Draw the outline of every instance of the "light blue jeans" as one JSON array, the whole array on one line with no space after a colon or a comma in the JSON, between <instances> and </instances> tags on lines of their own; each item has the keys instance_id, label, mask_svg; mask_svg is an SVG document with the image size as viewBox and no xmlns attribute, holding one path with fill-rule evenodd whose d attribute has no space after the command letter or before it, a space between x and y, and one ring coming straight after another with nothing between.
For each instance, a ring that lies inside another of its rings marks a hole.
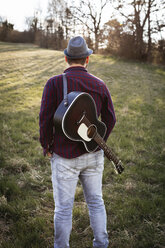
<instances>
[{"instance_id":1,"label":"light blue jeans","mask_svg":"<svg viewBox=\"0 0 165 248\"><path fill-rule=\"evenodd\" d=\"M74 200L75 193L78 180L80 179L83 189L86 202L89 210L90 224L92 228L94 236L93 247L98 248L108 248L108 238L107 231L106 227L107 223L106 213L104 203L102 197L102 176L104 165L104 161L103 150L92 153L88 153L76 158L70 159L63 158L54 153L51 159L52 179L53 189L53 193L55 204L54 224L55 232L55 237L54 248L69 248L69 243L70 235L72 227L72 211Z\"/></svg>"}]
</instances>

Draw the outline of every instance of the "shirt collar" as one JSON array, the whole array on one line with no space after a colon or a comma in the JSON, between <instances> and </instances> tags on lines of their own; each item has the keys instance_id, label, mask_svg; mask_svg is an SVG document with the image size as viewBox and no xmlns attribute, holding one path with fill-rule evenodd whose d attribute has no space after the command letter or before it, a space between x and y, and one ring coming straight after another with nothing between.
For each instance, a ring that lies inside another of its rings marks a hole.
<instances>
[{"instance_id":1,"label":"shirt collar","mask_svg":"<svg viewBox=\"0 0 165 248\"><path fill-rule=\"evenodd\" d=\"M86 70L83 66L72 66L74 67L69 67L63 72L67 73L65 72L78 71L82 71L87 72L87 68Z\"/></svg>"}]
</instances>

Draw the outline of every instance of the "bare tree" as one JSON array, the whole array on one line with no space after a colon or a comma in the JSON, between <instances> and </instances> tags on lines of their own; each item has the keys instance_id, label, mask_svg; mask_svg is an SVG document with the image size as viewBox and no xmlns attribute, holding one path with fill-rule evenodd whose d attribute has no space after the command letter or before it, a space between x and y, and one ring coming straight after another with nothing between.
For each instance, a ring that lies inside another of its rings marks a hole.
<instances>
[{"instance_id":1,"label":"bare tree","mask_svg":"<svg viewBox=\"0 0 165 248\"><path fill-rule=\"evenodd\" d=\"M156 0L127 0L129 1L123 0L119 0L121 1L116 1L117 5L116 4L116 9L124 19L124 21L127 25L126 26L131 32L132 30L132 35L134 35L135 41L137 58L142 58L143 56L146 52L145 41L144 43L146 37L148 39L147 52L148 57L151 52L152 39L152 35L154 27L154 20L153 16L154 16L156 12L160 11L160 9L163 4ZM126 9L130 9L130 12L126 11Z\"/></svg>"},{"instance_id":2,"label":"bare tree","mask_svg":"<svg viewBox=\"0 0 165 248\"><path fill-rule=\"evenodd\" d=\"M75 27L73 20L72 14L70 8L68 7L66 7L64 13L63 25L65 30L65 39L67 40L69 37L69 33L72 32L74 33L74 25Z\"/></svg>"},{"instance_id":3,"label":"bare tree","mask_svg":"<svg viewBox=\"0 0 165 248\"><path fill-rule=\"evenodd\" d=\"M60 23L61 26L63 19L64 15L64 11L66 7L67 4L66 4L65 0L49 0L48 7L48 13L51 18L55 20L53 21L57 24L57 28Z\"/></svg>"},{"instance_id":4,"label":"bare tree","mask_svg":"<svg viewBox=\"0 0 165 248\"><path fill-rule=\"evenodd\" d=\"M49 0L48 8L48 12L49 18L54 20L54 27L56 31L58 30L59 26L63 28L64 32L64 36L67 41L68 37L69 39L70 33L74 33L74 22L70 7L68 6L68 2L64 0Z\"/></svg>"},{"instance_id":5,"label":"bare tree","mask_svg":"<svg viewBox=\"0 0 165 248\"><path fill-rule=\"evenodd\" d=\"M99 47L99 42L101 29L102 19L103 10L110 0L98 0L96 4L94 1L88 0L82 0L72 6L72 14L76 19L78 21L83 24L84 27L85 25L88 33L90 32L94 35L95 45L95 52L97 52Z\"/></svg>"},{"instance_id":6,"label":"bare tree","mask_svg":"<svg viewBox=\"0 0 165 248\"><path fill-rule=\"evenodd\" d=\"M121 45L121 36L123 31L123 27L117 19L113 19L111 20L110 20L104 24L104 34L103 39L106 40L106 46L107 46L106 50L113 54L119 54L119 52Z\"/></svg>"},{"instance_id":7,"label":"bare tree","mask_svg":"<svg viewBox=\"0 0 165 248\"><path fill-rule=\"evenodd\" d=\"M8 41L10 33L12 32L14 28L14 24L9 23L6 19L5 21L3 21L1 22L0 33L0 40L3 41Z\"/></svg>"}]
</instances>

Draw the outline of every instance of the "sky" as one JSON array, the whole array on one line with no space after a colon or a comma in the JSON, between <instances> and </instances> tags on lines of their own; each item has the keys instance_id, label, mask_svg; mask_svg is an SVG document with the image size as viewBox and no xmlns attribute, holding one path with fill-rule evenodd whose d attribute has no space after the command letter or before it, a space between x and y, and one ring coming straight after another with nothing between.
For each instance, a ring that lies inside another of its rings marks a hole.
<instances>
[{"instance_id":1,"label":"sky","mask_svg":"<svg viewBox=\"0 0 165 248\"><path fill-rule=\"evenodd\" d=\"M4 21L5 20L7 19L10 23L14 24L14 29L16 30L23 31L28 28L25 20L29 17L34 17L35 13L39 10L43 17L42 19L46 18L47 12L47 8L49 0L0 0L0 17L2 17ZM104 23L110 19L110 14L111 6L107 6L104 8L103 15L103 23ZM165 32L163 32L163 36L165 36ZM156 40L157 38L157 33L156 35Z\"/></svg>"},{"instance_id":2,"label":"sky","mask_svg":"<svg viewBox=\"0 0 165 248\"><path fill-rule=\"evenodd\" d=\"M14 29L21 31L24 31L27 27L25 21L26 18L29 17L33 17L34 15L37 10L38 9L42 10L42 16L45 17L46 17L47 12L47 8L49 0L0 0L0 17L2 17L4 21L5 20L7 19L10 23L14 24ZM110 16L109 8L105 8L104 11L104 19L105 21L109 20L109 14Z\"/></svg>"},{"instance_id":3,"label":"sky","mask_svg":"<svg viewBox=\"0 0 165 248\"><path fill-rule=\"evenodd\" d=\"M48 0L0 0L0 17L4 18L2 19L7 19L10 23L14 24L14 29L21 31L23 31L26 27L25 18L34 16L35 12L37 9L41 9L42 11L42 15L45 16L47 11L47 8Z\"/></svg>"}]
</instances>

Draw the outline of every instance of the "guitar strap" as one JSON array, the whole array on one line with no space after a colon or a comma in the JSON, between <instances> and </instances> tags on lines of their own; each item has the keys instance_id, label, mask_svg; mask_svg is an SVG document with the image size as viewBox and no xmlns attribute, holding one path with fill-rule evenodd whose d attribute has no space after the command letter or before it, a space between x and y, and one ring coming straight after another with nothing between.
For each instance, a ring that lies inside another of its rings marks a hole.
<instances>
[{"instance_id":1,"label":"guitar strap","mask_svg":"<svg viewBox=\"0 0 165 248\"><path fill-rule=\"evenodd\" d=\"M67 106L68 104L68 100L67 87L67 81L66 74L64 73L62 74L63 80L63 95L64 105Z\"/></svg>"}]
</instances>

